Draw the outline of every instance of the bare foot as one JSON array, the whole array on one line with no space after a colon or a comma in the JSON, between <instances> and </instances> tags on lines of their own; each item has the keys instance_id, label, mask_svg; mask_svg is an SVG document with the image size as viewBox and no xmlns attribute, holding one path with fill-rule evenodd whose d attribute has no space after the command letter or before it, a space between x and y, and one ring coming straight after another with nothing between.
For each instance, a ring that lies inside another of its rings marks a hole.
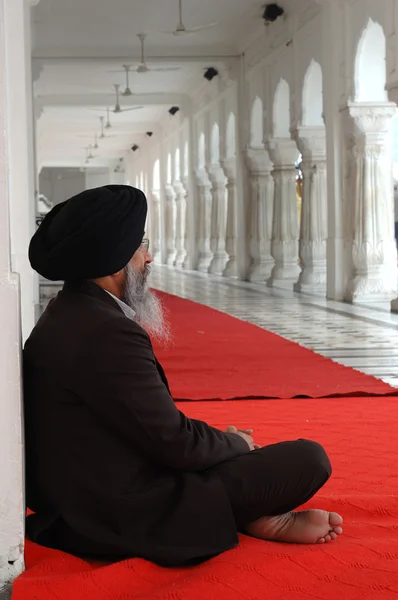
<instances>
[{"instance_id":1,"label":"bare foot","mask_svg":"<svg viewBox=\"0 0 398 600\"><path fill-rule=\"evenodd\" d=\"M305 544L327 543L336 539L343 531L341 526L343 522L342 517L336 513L313 509L304 511L287 513L283 515L272 517L264 517L255 522L250 524L247 528L247 534L261 539L281 542Z\"/></svg>"}]
</instances>

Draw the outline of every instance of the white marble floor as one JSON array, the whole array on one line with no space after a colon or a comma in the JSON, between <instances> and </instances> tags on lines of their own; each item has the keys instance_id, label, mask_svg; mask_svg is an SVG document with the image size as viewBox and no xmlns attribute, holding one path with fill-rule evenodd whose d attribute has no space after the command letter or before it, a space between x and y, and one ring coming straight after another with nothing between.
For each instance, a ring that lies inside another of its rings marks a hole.
<instances>
[{"instance_id":1,"label":"white marble floor","mask_svg":"<svg viewBox=\"0 0 398 600\"><path fill-rule=\"evenodd\" d=\"M313 350L338 362L379 378L393 386L398 388L398 316L377 308L359 307L315 297L297 294L283 290L270 289L265 286L208 276L195 272L186 272L154 265L151 277L153 287L215 308L239 318L253 323Z\"/></svg>"}]
</instances>

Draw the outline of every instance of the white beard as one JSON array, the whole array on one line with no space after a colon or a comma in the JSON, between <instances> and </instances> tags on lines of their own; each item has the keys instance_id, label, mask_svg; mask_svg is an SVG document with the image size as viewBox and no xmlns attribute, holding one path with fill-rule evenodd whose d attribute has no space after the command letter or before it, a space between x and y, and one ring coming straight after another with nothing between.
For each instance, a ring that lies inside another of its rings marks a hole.
<instances>
[{"instance_id":1,"label":"white beard","mask_svg":"<svg viewBox=\"0 0 398 600\"><path fill-rule=\"evenodd\" d=\"M147 280L151 269L147 265L143 271L137 271L130 263L125 267L126 276L126 280L124 292L122 299L135 313L134 320L152 337L166 345L170 341L171 337L170 327L165 316L165 311L161 301L150 289Z\"/></svg>"}]
</instances>

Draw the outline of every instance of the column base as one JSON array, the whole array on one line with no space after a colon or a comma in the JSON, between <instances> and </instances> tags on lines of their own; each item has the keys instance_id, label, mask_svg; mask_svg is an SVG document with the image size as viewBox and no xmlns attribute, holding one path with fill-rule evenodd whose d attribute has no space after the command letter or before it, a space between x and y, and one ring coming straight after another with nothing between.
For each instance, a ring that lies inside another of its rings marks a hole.
<instances>
[{"instance_id":1,"label":"column base","mask_svg":"<svg viewBox=\"0 0 398 600\"><path fill-rule=\"evenodd\" d=\"M222 275L225 268L228 257L225 252L222 252L214 254L208 269L208 273L216 275Z\"/></svg>"},{"instance_id":2,"label":"column base","mask_svg":"<svg viewBox=\"0 0 398 600\"><path fill-rule=\"evenodd\" d=\"M175 266L176 256L176 252L171 252L167 254L165 264L168 266Z\"/></svg>"},{"instance_id":3,"label":"column base","mask_svg":"<svg viewBox=\"0 0 398 600\"><path fill-rule=\"evenodd\" d=\"M249 280L252 282L262 283L266 283L271 277L274 266L274 261L271 256L269 259L261 260L255 260L253 264L250 269L249 276Z\"/></svg>"},{"instance_id":4,"label":"column base","mask_svg":"<svg viewBox=\"0 0 398 600\"><path fill-rule=\"evenodd\" d=\"M198 271L203 272L208 272L213 257L211 253L204 253L199 255L197 269Z\"/></svg>"},{"instance_id":5,"label":"column base","mask_svg":"<svg viewBox=\"0 0 398 600\"><path fill-rule=\"evenodd\" d=\"M373 277L365 276L358 277L351 281L348 287L345 300L354 304L379 303L388 303L395 300L397 296L396 282L393 286L389 282L390 277L377 276L376 273Z\"/></svg>"},{"instance_id":6,"label":"column base","mask_svg":"<svg viewBox=\"0 0 398 600\"><path fill-rule=\"evenodd\" d=\"M176 268L182 269L186 258L186 253L185 251L181 251L177 253L177 258L176 256L175 264Z\"/></svg>"},{"instance_id":7,"label":"column base","mask_svg":"<svg viewBox=\"0 0 398 600\"><path fill-rule=\"evenodd\" d=\"M236 258L234 257L230 257L228 261L222 274L224 278L225 277L236 277L237 275L237 267Z\"/></svg>"},{"instance_id":8,"label":"column base","mask_svg":"<svg viewBox=\"0 0 398 600\"><path fill-rule=\"evenodd\" d=\"M270 277L267 282L267 287L273 287L283 283L284 287L288 282L292 285L297 282L298 277L300 273L300 268L298 264L292 265L275 265L273 269Z\"/></svg>"},{"instance_id":9,"label":"column base","mask_svg":"<svg viewBox=\"0 0 398 600\"><path fill-rule=\"evenodd\" d=\"M326 282L317 284L316 283L312 284L305 284L298 281L293 286L293 291L300 293L305 293L309 294L322 296L326 297Z\"/></svg>"},{"instance_id":10,"label":"column base","mask_svg":"<svg viewBox=\"0 0 398 600\"><path fill-rule=\"evenodd\" d=\"M304 267L304 270L300 274L298 281L294 284L293 288L295 292L301 292L306 293L326 296L327 285L326 264L326 260L324 266L315 268L313 267Z\"/></svg>"}]
</instances>

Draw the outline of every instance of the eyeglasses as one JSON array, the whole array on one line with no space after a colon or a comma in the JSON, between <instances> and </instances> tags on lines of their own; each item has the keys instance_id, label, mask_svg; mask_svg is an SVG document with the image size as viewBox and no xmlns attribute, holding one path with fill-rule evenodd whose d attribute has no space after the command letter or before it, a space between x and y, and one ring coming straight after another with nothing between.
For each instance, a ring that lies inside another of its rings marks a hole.
<instances>
[{"instance_id":1,"label":"eyeglasses","mask_svg":"<svg viewBox=\"0 0 398 600\"><path fill-rule=\"evenodd\" d=\"M144 238L141 243L140 248L141 249L146 252L150 251L149 250L150 245L150 241L148 238Z\"/></svg>"}]
</instances>

